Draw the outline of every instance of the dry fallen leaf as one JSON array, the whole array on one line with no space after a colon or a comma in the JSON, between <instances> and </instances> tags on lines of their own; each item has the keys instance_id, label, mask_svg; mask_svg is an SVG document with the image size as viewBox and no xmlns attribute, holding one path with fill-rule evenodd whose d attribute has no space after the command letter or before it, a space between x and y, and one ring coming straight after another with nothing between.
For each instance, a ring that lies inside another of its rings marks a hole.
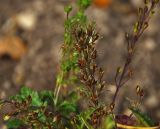
<instances>
[{"instance_id":1,"label":"dry fallen leaf","mask_svg":"<svg viewBox=\"0 0 160 129\"><path fill-rule=\"evenodd\" d=\"M24 43L24 42L20 37L12 35L9 35L5 36L1 38L0 39L0 57L5 56L3 55L8 55L10 57L15 60L19 60L27 51L27 48L25 44Z\"/></svg>"}]
</instances>

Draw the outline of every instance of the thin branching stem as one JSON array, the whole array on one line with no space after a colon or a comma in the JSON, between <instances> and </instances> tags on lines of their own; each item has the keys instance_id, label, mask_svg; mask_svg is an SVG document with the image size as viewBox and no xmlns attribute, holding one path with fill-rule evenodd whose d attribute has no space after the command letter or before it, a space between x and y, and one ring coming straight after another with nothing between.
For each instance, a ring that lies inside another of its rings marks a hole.
<instances>
[{"instance_id":1,"label":"thin branching stem","mask_svg":"<svg viewBox=\"0 0 160 129\"><path fill-rule=\"evenodd\" d=\"M139 8L139 16L137 22L135 23L134 30L131 35L127 34L126 33L127 49L127 55L125 63L122 69L122 72L118 70L117 70L116 74L115 79L116 90L114 95L113 97L112 104L116 104L115 103L116 100L121 87L122 87L129 81L131 77L129 73L133 72L130 70L131 66L131 63L133 59L135 52L135 48L137 43L139 39L142 35L145 30L147 29L149 20L150 20L151 16L154 12L154 10L156 6L159 1L155 0L151 0L151 3L150 8L147 4L143 7L145 8Z\"/></svg>"}]
</instances>

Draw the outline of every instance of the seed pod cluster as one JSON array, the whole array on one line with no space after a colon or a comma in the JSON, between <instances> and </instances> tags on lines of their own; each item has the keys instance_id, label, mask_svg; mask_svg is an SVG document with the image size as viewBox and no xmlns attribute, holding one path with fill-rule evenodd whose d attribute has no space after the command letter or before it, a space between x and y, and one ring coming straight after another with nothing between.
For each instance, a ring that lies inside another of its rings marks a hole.
<instances>
[{"instance_id":1,"label":"seed pod cluster","mask_svg":"<svg viewBox=\"0 0 160 129\"><path fill-rule=\"evenodd\" d=\"M141 89L139 85L137 85L136 90L137 95L140 97L141 100L144 96L144 90L142 88Z\"/></svg>"},{"instance_id":2,"label":"seed pod cluster","mask_svg":"<svg viewBox=\"0 0 160 129\"><path fill-rule=\"evenodd\" d=\"M81 27L77 27L74 31L74 35L76 40L75 50L76 49L79 54L78 65L81 71L80 78L86 89L86 91L88 91L89 106L97 109L94 113L92 116L92 123L95 125L99 124L101 117L105 115L106 114L101 112L104 112L102 108L98 108L98 110L97 107L100 107L100 95L102 92L105 86L105 82L103 81L103 77L104 73L103 69L98 67L96 63L97 54L96 47L95 49L96 42L99 38L99 34L95 31L95 29L93 25L88 25L85 30Z\"/></svg>"}]
</instances>

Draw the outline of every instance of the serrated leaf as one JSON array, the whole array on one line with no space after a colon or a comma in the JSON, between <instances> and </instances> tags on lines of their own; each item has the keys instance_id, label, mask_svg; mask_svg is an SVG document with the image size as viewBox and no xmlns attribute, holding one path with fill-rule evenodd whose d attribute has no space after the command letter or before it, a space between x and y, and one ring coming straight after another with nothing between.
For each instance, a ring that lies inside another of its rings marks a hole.
<instances>
[{"instance_id":1,"label":"serrated leaf","mask_svg":"<svg viewBox=\"0 0 160 129\"><path fill-rule=\"evenodd\" d=\"M9 98L20 102L23 102L21 101L25 100L30 96L32 100L31 102L31 106L42 106L43 104L43 103L40 97L39 96L38 92L31 89L27 87L22 87L19 93L19 94L16 95Z\"/></svg>"},{"instance_id":2,"label":"serrated leaf","mask_svg":"<svg viewBox=\"0 0 160 129\"><path fill-rule=\"evenodd\" d=\"M16 100L20 102L26 99L26 96L27 98L30 94L31 96L32 90L29 88L24 86L24 87L21 88L19 93L14 96L11 96L10 99L13 100L11 99Z\"/></svg>"},{"instance_id":3,"label":"serrated leaf","mask_svg":"<svg viewBox=\"0 0 160 129\"><path fill-rule=\"evenodd\" d=\"M20 94L26 97L27 96L31 95L32 91L33 92L30 88L26 87L22 87L20 91Z\"/></svg>"},{"instance_id":4,"label":"serrated leaf","mask_svg":"<svg viewBox=\"0 0 160 129\"><path fill-rule=\"evenodd\" d=\"M33 91L31 94L32 101L31 104L33 106L42 106L43 103L42 102L38 94L38 93Z\"/></svg>"}]
</instances>

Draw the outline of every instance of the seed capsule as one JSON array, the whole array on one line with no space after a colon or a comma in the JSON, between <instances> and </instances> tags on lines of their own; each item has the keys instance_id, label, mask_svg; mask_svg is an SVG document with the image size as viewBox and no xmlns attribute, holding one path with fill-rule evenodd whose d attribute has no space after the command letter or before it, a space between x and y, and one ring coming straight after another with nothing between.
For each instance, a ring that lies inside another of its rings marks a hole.
<instances>
[{"instance_id":1,"label":"seed capsule","mask_svg":"<svg viewBox=\"0 0 160 129\"><path fill-rule=\"evenodd\" d=\"M113 111L114 107L116 106L114 105L116 104L112 103L110 105L110 110Z\"/></svg>"},{"instance_id":2,"label":"seed capsule","mask_svg":"<svg viewBox=\"0 0 160 129\"><path fill-rule=\"evenodd\" d=\"M4 122L5 121L9 120L11 116L9 115L5 115L3 118Z\"/></svg>"},{"instance_id":3,"label":"seed capsule","mask_svg":"<svg viewBox=\"0 0 160 129\"><path fill-rule=\"evenodd\" d=\"M137 93L141 92L139 91L141 90L139 85L137 85L136 90Z\"/></svg>"}]
</instances>

